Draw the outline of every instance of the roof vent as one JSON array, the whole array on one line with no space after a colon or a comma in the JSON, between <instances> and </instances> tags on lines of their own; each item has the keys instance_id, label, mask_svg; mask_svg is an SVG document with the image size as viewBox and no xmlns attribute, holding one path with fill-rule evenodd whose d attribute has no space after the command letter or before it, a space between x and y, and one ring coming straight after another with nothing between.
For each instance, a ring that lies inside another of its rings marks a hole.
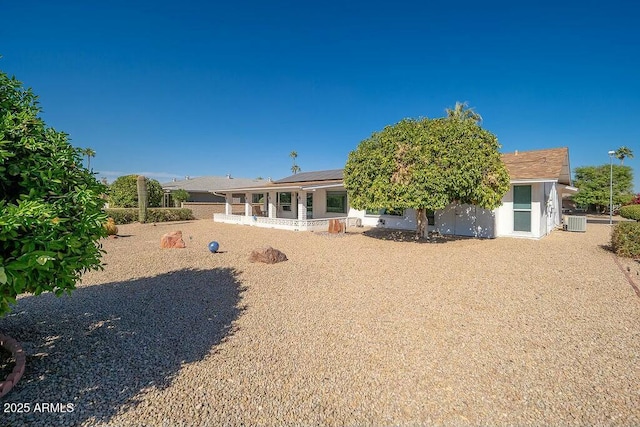
<instances>
[{"instance_id":1,"label":"roof vent","mask_svg":"<svg viewBox=\"0 0 640 427\"><path fill-rule=\"evenodd\" d=\"M227 179L231 179L231 175L229 172L226 176Z\"/></svg>"},{"instance_id":2,"label":"roof vent","mask_svg":"<svg viewBox=\"0 0 640 427\"><path fill-rule=\"evenodd\" d=\"M188 180L190 179L190 176L185 176L185 179Z\"/></svg>"},{"instance_id":3,"label":"roof vent","mask_svg":"<svg viewBox=\"0 0 640 427\"><path fill-rule=\"evenodd\" d=\"M172 181L175 182L178 180L174 177Z\"/></svg>"},{"instance_id":4,"label":"roof vent","mask_svg":"<svg viewBox=\"0 0 640 427\"><path fill-rule=\"evenodd\" d=\"M268 177L267 180L268 182L272 182L272 178L270 177Z\"/></svg>"},{"instance_id":5,"label":"roof vent","mask_svg":"<svg viewBox=\"0 0 640 427\"><path fill-rule=\"evenodd\" d=\"M517 157L518 153L518 150L515 150L515 154Z\"/></svg>"}]
</instances>

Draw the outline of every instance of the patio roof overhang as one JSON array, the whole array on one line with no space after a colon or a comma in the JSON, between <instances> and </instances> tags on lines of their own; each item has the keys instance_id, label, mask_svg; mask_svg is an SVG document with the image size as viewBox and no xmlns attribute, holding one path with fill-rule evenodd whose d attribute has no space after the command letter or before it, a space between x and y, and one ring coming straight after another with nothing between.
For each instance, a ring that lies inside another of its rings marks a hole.
<instances>
[{"instance_id":1,"label":"patio roof overhang","mask_svg":"<svg viewBox=\"0 0 640 427\"><path fill-rule=\"evenodd\" d=\"M221 189L210 190L210 192L215 194L234 193L258 193L274 191L313 191L316 189L338 187L344 186L342 180L337 180L335 181L321 181L311 182L289 183L276 184L272 183L262 186Z\"/></svg>"}]
</instances>

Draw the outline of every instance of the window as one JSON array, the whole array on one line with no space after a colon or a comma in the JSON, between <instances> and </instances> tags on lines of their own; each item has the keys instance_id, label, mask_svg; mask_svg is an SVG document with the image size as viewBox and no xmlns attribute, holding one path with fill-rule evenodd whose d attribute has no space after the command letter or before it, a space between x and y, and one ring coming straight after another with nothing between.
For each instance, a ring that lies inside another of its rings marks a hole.
<instances>
[{"instance_id":1,"label":"window","mask_svg":"<svg viewBox=\"0 0 640 427\"><path fill-rule=\"evenodd\" d=\"M381 209L367 210L365 212L366 215L380 215L399 216L403 216L404 214L404 209L398 208L385 208Z\"/></svg>"},{"instance_id":2,"label":"window","mask_svg":"<svg viewBox=\"0 0 640 427\"><path fill-rule=\"evenodd\" d=\"M331 213L347 213L347 193L343 191L341 192L331 191L327 191L326 212Z\"/></svg>"},{"instance_id":3,"label":"window","mask_svg":"<svg viewBox=\"0 0 640 427\"><path fill-rule=\"evenodd\" d=\"M531 232L531 185L515 185L513 188L513 199L514 221L514 231Z\"/></svg>"},{"instance_id":4,"label":"window","mask_svg":"<svg viewBox=\"0 0 640 427\"><path fill-rule=\"evenodd\" d=\"M292 193L290 192L282 192L278 194L279 205L283 211L291 211L291 203Z\"/></svg>"},{"instance_id":5,"label":"window","mask_svg":"<svg viewBox=\"0 0 640 427\"><path fill-rule=\"evenodd\" d=\"M256 204L259 203L264 203L264 194L262 193L253 193L252 196L252 203Z\"/></svg>"},{"instance_id":6,"label":"window","mask_svg":"<svg viewBox=\"0 0 640 427\"><path fill-rule=\"evenodd\" d=\"M427 210L426 215L428 223L428 225L433 226L435 225L435 212L432 210Z\"/></svg>"}]
</instances>

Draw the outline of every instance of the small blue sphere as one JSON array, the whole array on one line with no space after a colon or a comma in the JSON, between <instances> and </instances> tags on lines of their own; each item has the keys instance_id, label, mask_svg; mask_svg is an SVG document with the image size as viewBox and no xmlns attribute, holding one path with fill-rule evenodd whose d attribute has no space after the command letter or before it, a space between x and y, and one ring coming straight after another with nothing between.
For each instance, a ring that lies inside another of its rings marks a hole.
<instances>
[{"instance_id":1,"label":"small blue sphere","mask_svg":"<svg viewBox=\"0 0 640 427\"><path fill-rule=\"evenodd\" d=\"M209 250L213 253L215 253L218 251L219 247L219 246L218 242L214 241L211 241L208 246Z\"/></svg>"}]
</instances>

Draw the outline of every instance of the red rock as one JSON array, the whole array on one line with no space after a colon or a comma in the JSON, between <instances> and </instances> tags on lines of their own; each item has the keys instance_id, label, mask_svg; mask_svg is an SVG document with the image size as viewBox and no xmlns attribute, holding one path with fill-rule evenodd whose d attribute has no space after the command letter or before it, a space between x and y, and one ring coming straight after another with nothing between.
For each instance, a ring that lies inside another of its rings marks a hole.
<instances>
[{"instance_id":1,"label":"red rock","mask_svg":"<svg viewBox=\"0 0 640 427\"><path fill-rule=\"evenodd\" d=\"M249 257L249 262L261 262L269 264L272 264L284 261L288 259L286 255L282 252L269 246L261 249L253 250Z\"/></svg>"},{"instance_id":2,"label":"red rock","mask_svg":"<svg viewBox=\"0 0 640 427\"><path fill-rule=\"evenodd\" d=\"M345 231L344 228L343 224L340 220L336 219L331 219L329 222L329 230L328 228L329 233L335 234L336 233L340 233Z\"/></svg>"},{"instance_id":3,"label":"red rock","mask_svg":"<svg viewBox=\"0 0 640 427\"><path fill-rule=\"evenodd\" d=\"M173 231L166 234L162 236L160 244L161 248L185 248L186 246L184 241L182 238L182 231Z\"/></svg>"}]
</instances>

